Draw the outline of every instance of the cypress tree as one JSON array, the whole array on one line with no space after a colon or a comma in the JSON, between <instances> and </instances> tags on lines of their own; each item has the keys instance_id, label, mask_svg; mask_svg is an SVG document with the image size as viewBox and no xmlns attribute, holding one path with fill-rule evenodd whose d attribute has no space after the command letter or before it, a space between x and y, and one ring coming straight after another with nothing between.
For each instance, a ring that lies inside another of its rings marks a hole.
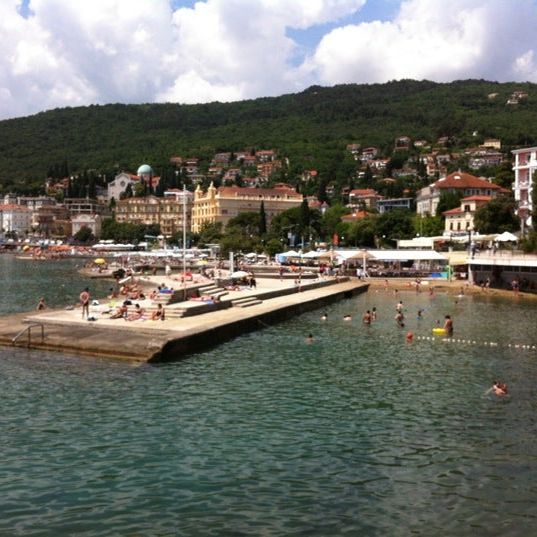
<instances>
[{"instance_id":1,"label":"cypress tree","mask_svg":"<svg viewBox=\"0 0 537 537\"><path fill-rule=\"evenodd\" d=\"M260 209L259 231L261 237L267 233L267 226L265 209L264 205L264 201L262 199Z\"/></svg>"}]
</instances>

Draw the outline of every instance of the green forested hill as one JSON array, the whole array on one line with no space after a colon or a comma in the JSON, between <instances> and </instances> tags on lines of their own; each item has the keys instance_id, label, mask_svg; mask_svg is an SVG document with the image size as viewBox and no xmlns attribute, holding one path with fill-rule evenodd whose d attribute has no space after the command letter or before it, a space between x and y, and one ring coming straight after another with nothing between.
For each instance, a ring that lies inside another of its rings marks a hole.
<instances>
[{"instance_id":1,"label":"green forested hill","mask_svg":"<svg viewBox=\"0 0 537 537\"><path fill-rule=\"evenodd\" d=\"M208 156L217 150L236 150L246 148L276 148L294 164L321 167L319 159L328 161L339 156L349 142L379 146L387 157L391 153L395 137L404 135L433 141L444 135L454 136L458 146L475 144L485 137L499 137L507 148L535 143L537 139L537 84L496 83L478 80L460 81L444 84L408 80L383 84L361 85L341 85L330 88L312 87L301 93L272 98L264 98L227 104L217 103L197 105L154 104L144 105L111 105L58 109L23 118L0 121L0 185L6 188L23 180L44 179L51 165L67 162L71 173L92 169L109 172L119 169L135 170L141 162L151 163L156 170L167 165L170 156ZM527 91L528 97L515 106L507 106L506 101L514 90ZM494 100L488 98L489 93L499 93ZM471 137L476 130L479 137Z\"/></svg>"}]
</instances>

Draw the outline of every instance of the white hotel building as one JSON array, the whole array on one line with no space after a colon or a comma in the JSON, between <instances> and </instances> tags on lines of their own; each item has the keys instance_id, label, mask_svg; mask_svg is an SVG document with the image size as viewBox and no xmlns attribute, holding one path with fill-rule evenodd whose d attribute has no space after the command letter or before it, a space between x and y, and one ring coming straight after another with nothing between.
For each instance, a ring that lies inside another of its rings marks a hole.
<instances>
[{"instance_id":1,"label":"white hotel building","mask_svg":"<svg viewBox=\"0 0 537 537\"><path fill-rule=\"evenodd\" d=\"M517 203L517 214L521 220L522 232L526 228L532 226L532 204L533 176L537 168L537 146L523 149L513 150L515 160L513 168L515 173L515 182L513 187L515 199Z\"/></svg>"}]
</instances>

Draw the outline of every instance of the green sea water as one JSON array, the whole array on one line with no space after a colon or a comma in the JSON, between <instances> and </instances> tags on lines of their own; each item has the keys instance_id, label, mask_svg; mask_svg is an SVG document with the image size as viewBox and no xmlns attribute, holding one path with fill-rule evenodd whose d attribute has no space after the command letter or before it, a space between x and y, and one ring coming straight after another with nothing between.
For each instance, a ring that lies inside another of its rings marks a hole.
<instances>
[{"instance_id":1,"label":"green sea water","mask_svg":"<svg viewBox=\"0 0 537 537\"><path fill-rule=\"evenodd\" d=\"M536 306L533 302L402 292L371 292L327 307L328 320L323 321L319 310L235 339L183 361L159 366L129 364L8 348L0 349L0 536L126 536L347 535L368 536L447 535L524 536L537 534L537 486L534 479L537 469L537 357ZM4 310L32 305L42 289L63 289L63 295L76 297L83 282L71 274L71 262L34 263L24 286L16 285L24 271L13 259L0 258ZM451 340L431 337L431 327L446 314L454 316L455 334ZM485 393L497 377L509 384L510 396L500 399ZM405 305L406 326L403 331L395 326L395 304L401 298ZM379 317L369 328L361 324L361 314L375 305ZM408 328L415 333L413 344L404 342ZM354 315L351 323L341 320L346 313ZM315 336L312 344L304 342L309 332ZM417 319L417 309L424 309L423 319Z\"/></svg>"}]
</instances>

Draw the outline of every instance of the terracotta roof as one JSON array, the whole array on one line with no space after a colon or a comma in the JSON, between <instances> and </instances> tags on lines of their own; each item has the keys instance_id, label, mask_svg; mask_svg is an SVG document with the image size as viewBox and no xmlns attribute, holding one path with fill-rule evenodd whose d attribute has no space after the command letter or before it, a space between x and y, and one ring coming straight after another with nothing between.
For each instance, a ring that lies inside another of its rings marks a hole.
<instances>
[{"instance_id":1,"label":"terracotta roof","mask_svg":"<svg viewBox=\"0 0 537 537\"><path fill-rule=\"evenodd\" d=\"M457 208L445 211L442 212L443 215L454 215L463 213L466 211L463 211L460 207L458 208Z\"/></svg>"},{"instance_id":2,"label":"terracotta roof","mask_svg":"<svg viewBox=\"0 0 537 537\"><path fill-rule=\"evenodd\" d=\"M377 195L377 192L373 189L353 189L349 194L349 195L358 196L373 196Z\"/></svg>"},{"instance_id":3,"label":"terracotta roof","mask_svg":"<svg viewBox=\"0 0 537 537\"><path fill-rule=\"evenodd\" d=\"M479 201L486 202L491 201L492 197L491 196L481 195L476 195L467 197L461 199L461 203L463 201Z\"/></svg>"},{"instance_id":4,"label":"terracotta roof","mask_svg":"<svg viewBox=\"0 0 537 537\"><path fill-rule=\"evenodd\" d=\"M453 172L444 178L437 181L433 184L437 188L456 189L475 188L482 189L501 190L500 186L496 184L474 176L465 172Z\"/></svg>"},{"instance_id":5,"label":"terracotta roof","mask_svg":"<svg viewBox=\"0 0 537 537\"><path fill-rule=\"evenodd\" d=\"M341 216L341 221L346 222L350 222L358 220L366 217L369 214L365 211L357 211L357 212Z\"/></svg>"},{"instance_id":6,"label":"terracotta roof","mask_svg":"<svg viewBox=\"0 0 537 537\"><path fill-rule=\"evenodd\" d=\"M17 210L25 212L29 212L31 210L25 206L23 206L15 204L0 204L0 211L13 210Z\"/></svg>"},{"instance_id":7,"label":"terracotta roof","mask_svg":"<svg viewBox=\"0 0 537 537\"><path fill-rule=\"evenodd\" d=\"M262 188L240 187L230 186L228 187L220 187L217 189L220 196L226 197L233 196L253 196L257 197L270 196L288 196L301 199L304 197L293 189L288 187L276 188Z\"/></svg>"}]
</instances>

